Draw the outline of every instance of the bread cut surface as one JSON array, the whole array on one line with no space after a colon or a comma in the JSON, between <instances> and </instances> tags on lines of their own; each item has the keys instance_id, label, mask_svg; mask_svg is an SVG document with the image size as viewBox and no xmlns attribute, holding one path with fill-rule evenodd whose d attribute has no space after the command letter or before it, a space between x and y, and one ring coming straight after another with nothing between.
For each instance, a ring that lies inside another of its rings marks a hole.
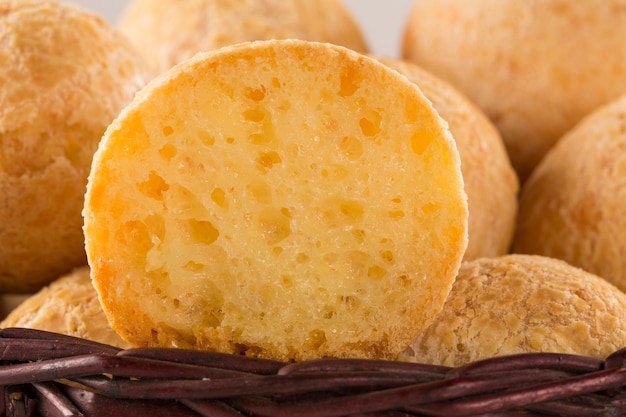
<instances>
[{"instance_id":1,"label":"bread cut surface","mask_svg":"<svg viewBox=\"0 0 626 417\"><path fill-rule=\"evenodd\" d=\"M132 346L123 340L109 325L99 302L97 294L91 282L89 267L83 266L59 278L36 293L28 297L7 315L0 324L0 328L16 327L43 330L82 338L123 348L128 348Z\"/></svg>"},{"instance_id":2,"label":"bread cut surface","mask_svg":"<svg viewBox=\"0 0 626 417\"><path fill-rule=\"evenodd\" d=\"M155 73L161 73L198 52L216 49L220 47L248 41L292 38L313 41L328 42L344 46L359 52L365 52L368 48L360 26L341 0L132 0L122 14L117 28L138 48Z\"/></svg>"},{"instance_id":3,"label":"bread cut surface","mask_svg":"<svg viewBox=\"0 0 626 417\"><path fill-rule=\"evenodd\" d=\"M583 1L549 0L418 0L408 18L403 39L403 56L453 84L477 103L494 122L501 132L514 166L523 184L545 154L559 138L590 112L626 92L626 11L623 0L587 0Z\"/></svg>"},{"instance_id":4,"label":"bread cut surface","mask_svg":"<svg viewBox=\"0 0 626 417\"><path fill-rule=\"evenodd\" d=\"M322 357L395 357L439 311L451 287L467 243L467 209L457 149L442 120L416 86L378 62L344 48L318 43L290 40L249 43L199 55L151 83L109 128L94 159L84 208L86 244L94 281L112 325L126 339L137 345L182 346L288 360Z\"/></svg>"},{"instance_id":5,"label":"bread cut surface","mask_svg":"<svg viewBox=\"0 0 626 417\"><path fill-rule=\"evenodd\" d=\"M554 258L528 255L508 255L502 257L477 259L463 264L449 297L441 313L426 331L421 334L398 359L402 360L451 366L461 366L478 360L505 355L534 352L570 353L602 359L626 345L626 295L605 280Z\"/></svg>"},{"instance_id":6,"label":"bread cut surface","mask_svg":"<svg viewBox=\"0 0 626 417\"><path fill-rule=\"evenodd\" d=\"M431 73L408 61L383 57L378 59L385 64L398 71L419 87L448 125L459 151L466 194L468 195L469 221L468 229L469 237L468 246L464 256L464 261L485 257L501 256L509 253L516 222L517 214L519 183L516 173L512 166L500 134L493 124L481 110L462 93L450 84Z\"/></svg>"},{"instance_id":7,"label":"bread cut surface","mask_svg":"<svg viewBox=\"0 0 626 417\"><path fill-rule=\"evenodd\" d=\"M12 292L31 293L65 273L86 263L81 213L86 183L92 157L107 126L145 83L145 71L143 64L130 44L100 17L69 4L46 0L0 1L0 201L0 293Z\"/></svg>"},{"instance_id":8,"label":"bread cut surface","mask_svg":"<svg viewBox=\"0 0 626 417\"><path fill-rule=\"evenodd\" d=\"M524 186L520 198L520 210L513 248L515 252L537 254L558 258L605 278L626 292L626 238L623 232L626 228L626 211L623 206L626 199L626 131L623 124L626 113L626 95L618 99L594 111L560 139L558 143L545 157Z\"/></svg>"}]
</instances>

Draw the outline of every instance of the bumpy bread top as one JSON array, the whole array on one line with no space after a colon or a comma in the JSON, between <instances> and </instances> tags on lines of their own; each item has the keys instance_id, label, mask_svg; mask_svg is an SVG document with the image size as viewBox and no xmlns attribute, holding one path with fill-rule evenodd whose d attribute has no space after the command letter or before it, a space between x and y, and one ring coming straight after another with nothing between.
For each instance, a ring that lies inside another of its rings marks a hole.
<instances>
[{"instance_id":1,"label":"bumpy bread top","mask_svg":"<svg viewBox=\"0 0 626 417\"><path fill-rule=\"evenodd\" d=\"M591 0L579 1L557 0L497 0L493 1L443 0L419 0L408 18L403 45L403 57L418 64L455 85L483 109L501 131L514 167L523 183L548 150L581 119L593 110L626 92L626 11L623 0ZM585 30L577 30L582 24Z\"/></svg>"},{"instance_id":2,"label":"bumpy bread top","mask_svg":"<svg viewBox=\"0 0 626 417\"><path fill-rule=\"evenodd\" d=\"M101 18L71 5L48 0L0 1L0 189L0 291L33 291L77 266L86 264L83 239L81 210L87 176L93 154L106 127L145 82L143 64L127 41Z\"/></svg>"},{"instance_id":3,"label":"bumpy bread top","mask_svg":"<svg viewBox=\"0 0 626 417\"><path fill-rule=\"evenodd\" d=\"M18 306L0 323L0 328L15 327L29 328L49 331L87 339L123 348L131 347L131 345L124 341L112 330L107 321L90 278L90 271L88 267L81 267L71 273L56 280L51 284L43 288L37 293L29 297Z\"/></svg>"},{"instance_id":4,"label":"bumpy bread top","mask_svg":"<svg viewBox=\"0 0 626 417\"><path fill-rule=\"evenodd\" d=\"M466 193L468 197L469 214L469 238L468 247L464 257L465 261L483 257L491 257L507 254L510 248L517 216L517 196L519 188L519 181L509 159L500 134L491 122L480 109L453 86L418 66L407 61L388 58L377 58L385 64L396 70L418 85L427 98L432 101L434 107L448 124L459 150Z\"/></svg>"},{"instance_id":5,"label":"bumpy bread top","mask_svg":"<svg viewBox=\"0 0 626 417\"><path fill-rule=\"evenodd\" d=\"M412 343L399 359L452 366L459 366L478 360L503 355L530 352L548 352L569 353L602 358L626 345L626 295L603 279L555 259L528 255L508 255L503 257L478 259L463 265L444 308L432 325Z\"/></svg>"},{"instance_id":6,"label":"bumpy bread top","mask_svg":"<svg viewBox=\"0 0 626 417\"><path fill-rule=\"evenodd\" d=\"M133 344L193 347L289 360L325 356L394 358L438 313L451 287L467 244L467 210L458 152L446 125L416 86L378 61L330 44L289 40L248 43L196 56L149 84L109 128L94 159L84 209L86 245L94 281L113 327Z\"/></svg>"},{"instance_id":7,"label":"bumpy bread top","mask_svg":"<svg viewBox=\"0 0 626 417\"><path fill-rule=\"evenodd\" d=\"M364 53L367 49L361 29L340 0L133 0L122 15L118 27L137 47L154 70L160 73L201 51L206 51L233 44L246 41L295 38L299 39L335 43Z\"/></svg>"},{"instance_id":8,"label":"bumpy bread top","mask_svg":"<svg viewBox=\"0 0 626 417\"><path fill-rule=\"evenodd\" d=\"M626 200L626 131L624 121L626 117L626 95L590 114L562 138L546 156L525 185L520 198L520 211L513 249L517 252L541 254L558 258L601 276L626 292L626 236L626 211L624 207Z\"/></svg>"}]
</instances>

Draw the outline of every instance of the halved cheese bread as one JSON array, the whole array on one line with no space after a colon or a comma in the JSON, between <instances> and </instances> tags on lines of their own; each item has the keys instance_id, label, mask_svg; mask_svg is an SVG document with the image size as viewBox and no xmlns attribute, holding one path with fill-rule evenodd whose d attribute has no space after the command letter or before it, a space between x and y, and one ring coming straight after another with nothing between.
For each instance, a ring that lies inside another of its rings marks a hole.
<instances>
[{"instance_id":1,"label":"halved cheese bread","mask_svg":"<svg viewBox=\"0 0 626 417\"><path fill-rule=\"evenodd\" d=\"M414 84L375 60L336 45L293 40L275 40L242 44L199 55L151 82L108 128L93 162L84 208L86 245L94 283L113 328L134 345L198 348L284 360L301 360L319 357L393 358L433 321L448 295L466 248L468 215L458 152L445 123Z\"/></svg>"}]
</instances>

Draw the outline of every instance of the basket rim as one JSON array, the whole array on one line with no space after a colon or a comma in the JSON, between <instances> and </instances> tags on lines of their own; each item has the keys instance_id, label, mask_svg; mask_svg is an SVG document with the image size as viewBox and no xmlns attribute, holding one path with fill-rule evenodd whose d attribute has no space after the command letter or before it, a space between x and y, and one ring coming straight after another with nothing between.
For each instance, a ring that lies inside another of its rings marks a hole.
<instances>
[{"instance_id":1,"label":"basket rim","mask_svg":"<svg viewBox=\"0 0 626 417\"><path fill-rule=\"evenodd\" d=\"M337 417L350 415L411 416L480 416L494 413L505 416L556 415L626 415L626 347L616 351L603 360L579 355L560 353L526 353L489 358L455 368L429 364L370 359L319 359L291 363L212 352L169 348L138 348L122 349L93 341L46 331L20 328L0 329L0 384L5 415L44 415L44 411L64 415L100 416L120 412L146 415L149 410L173 416L296 416Z\"/></svg>"}]
</instances>

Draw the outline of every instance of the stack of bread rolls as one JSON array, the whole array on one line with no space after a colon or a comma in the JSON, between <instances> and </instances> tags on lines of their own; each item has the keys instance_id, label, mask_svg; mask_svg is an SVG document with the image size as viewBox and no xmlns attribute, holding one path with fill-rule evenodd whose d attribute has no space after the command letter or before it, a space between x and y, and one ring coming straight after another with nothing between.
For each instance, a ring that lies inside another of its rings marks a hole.
<instances>
[{"instance_id":1,"label":"stack of bread rolls","mask_svg":"<svg viewBox=\"0 0 626 417\"><path fill-rule=\"evenodd\" d=\"M61 68L80 75L82 66L66 65L25 80L22 89L43 89L62 78L67 96L77 104L86 79L106 90L107 113L91 104L72 105L70 115L47 114L39 102L13 107L40 111L19 128L31 135L8 135L1 155L23 179L29 156L41 171L54 170L60 158L49 152L33 157L35 143L54 148L81 167L78 184L79 224L63 228L80 234L81 261L66 262L59 268L36 264L47 276L27 281L24 291L36 292L0 324L56 331L124 347L147 346L204 349L292 362L322 357L391 359L455 366L494 356L547 351L603 357L626 344L626 267L618 231L625 223L620 204L623 99L601 108L616 95L623 72L618 53L603 81L589 79L590 63L571 65L559 55L577 41L584 53L601 55L619 35L603 31L608 20L620 23L622 8L608 13L615 1L541 2L419 0L407 19L402 58L368 56L361 29L340 1L176 1L132 1L119 23L120 35L98 19L50 0L9 3L19 15L34 11L79 16L95 33L106 32L121 51L107 56L108 45L88 61L109 75L64 78ZM78 108L105 115L90 146L78 147L79 136L65 134L49 144L51 132L82 132ZM565 41L563 28L580 16L594 16L584 42L574 33ZM70 187L58 174L45 187L70 198ZM547 41L540 45L516 43L519 35L538 33ZM44 254L61 262L58 244ZM42 229L25 229L44 242ZM30 56L60 61L41 51ZM535 62L533 75L527 75L527 63ZM144 86L146 66L153 80ZM36 225L23 210L24 224ZM28 147L15 139L29 137Z\"/></svg>"}]
</instances>

